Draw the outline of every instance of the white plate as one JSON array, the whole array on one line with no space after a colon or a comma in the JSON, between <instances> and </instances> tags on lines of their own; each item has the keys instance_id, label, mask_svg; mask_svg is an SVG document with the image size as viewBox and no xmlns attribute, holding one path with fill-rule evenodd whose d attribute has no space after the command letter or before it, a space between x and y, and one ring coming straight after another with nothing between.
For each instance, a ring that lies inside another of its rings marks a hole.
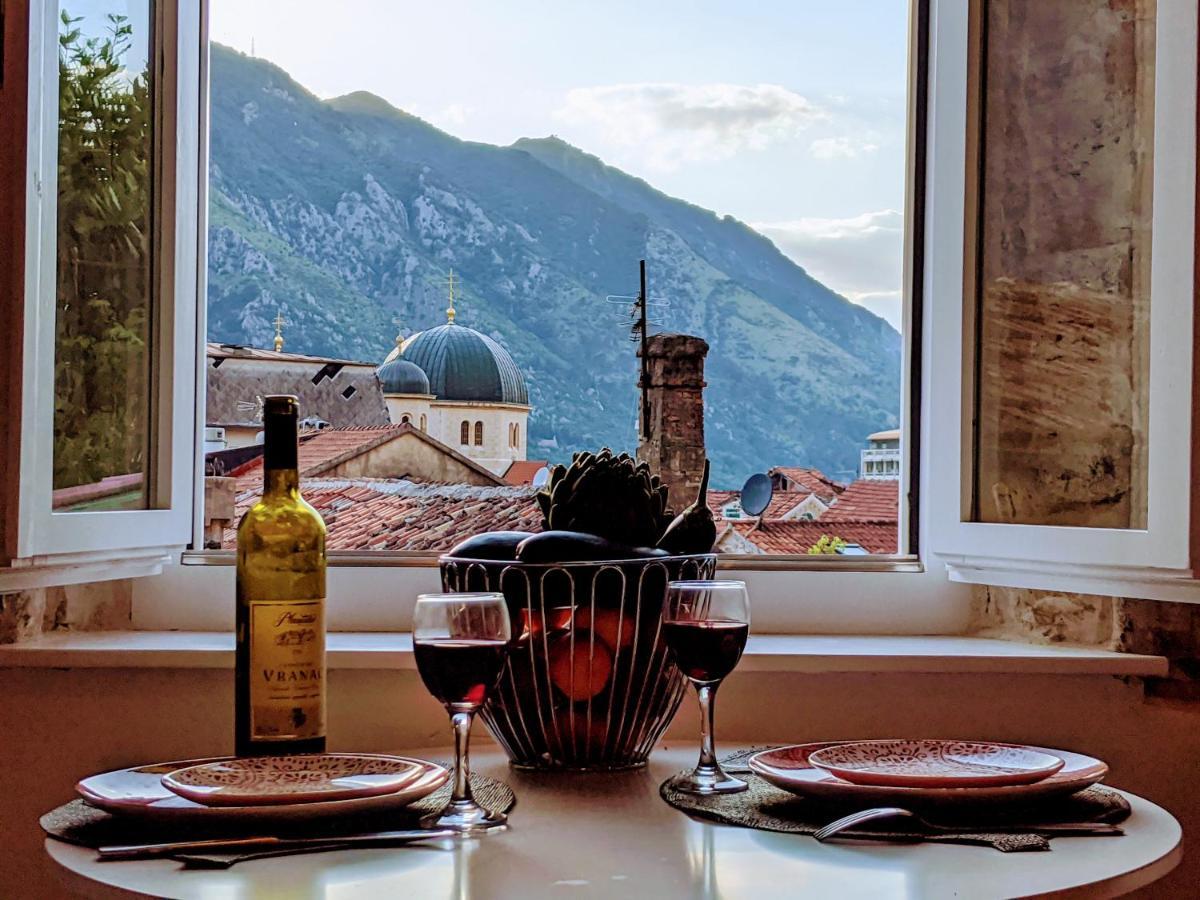
<instances>
[{"instance_id":1,"label":"white plate","mask_svg":"<svg viewBox=\"0 0 1200 900\"><path fill-rule=\"evenodd\" d=\"M1063 767L1053 775L1032 784L990 787L929 788L917 787L888 787L852 784L809 764L808 755L817 750L846 743L846 741L803 744L763 751L751 757L748 764L752 771L772 784L797 795L826 801L862 804L864 808L874 806L1020 803L1074 793L1102 780L1108 772L1108 766L1098 759L1074 752L1037 747L1029 748L1060 757L1064 762Z\"/></svg>"},{"instance_id":2,"label":"white plate","mask_svg":"<svg viewBox=\"0 0 1200 900\"><path fill-rule=\"evenodd\" d=\"M196 759L138 766L95 775L84 779L76 785L76 792L90 804L111 813L144 819L213 821L218 820L263 820L280 821L349 815L365 812L402 808L432 793L449 779L450 771L438 764L412 759L427 769L417 780L394 793L350 799L275 806L209 807L176 795L166 789L161 782L162 776L186 767L219 761L215 759Z\"/></svg>"}]
</instances>

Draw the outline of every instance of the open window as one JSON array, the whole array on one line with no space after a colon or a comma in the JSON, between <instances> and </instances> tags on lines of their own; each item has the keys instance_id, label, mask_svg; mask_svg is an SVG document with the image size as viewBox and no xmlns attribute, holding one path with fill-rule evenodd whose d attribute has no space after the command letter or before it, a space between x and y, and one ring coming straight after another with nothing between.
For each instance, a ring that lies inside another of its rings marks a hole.
<instances>
[{"instance_id":1,"label":"open window","mask_svg":"<svg viewBox=\"0 0 1200 900\"><path fill-rule=\"evenodd\" d=\"M394 11L385 6L331 43L321 3L293 3L285 42L280 21L258 6L211 0L211 213L207 336L214 346L245 345L266 368L374 367L382 396L361 385L355 403L326 404L319 384L301 394L301 409L331 423L329 431L308 443L306 478L319 511L334 513L329 544L337 552L433 555L480 531L537 527L534 476L584 450L674 444L649 462L675 489L676 510L693 502L706 457L720 552L754 566L785 562L798 568L918 566L917 485L924 108L930 72L926 0L887 0L868 31L854 9L830 8L816 29L810 12L791 6L731 20L724 4L700 12L678 0L628 40L654 49L595 55L593 63L543 52L546 46L609 45L570 8L546 15L530 0L460 15L438 8L421 26L432 32L454 30L464 64L429 79L424 44L382 66L361 67ZM695 335L690 383L643 378L636 300L641 257L648 273L645 332ZM206 426L228 428L229 404L211 398L260 394L236 366L210 371ZM775 497L761 513L728 516L749 477L772 473ZM232 464L238 501L223 525L227 561L236 517L253 501L255 484ZM841 541L868 549L868 562L809 551ZM495 41L496 29L516 19L536 24ZM718 56L728 61L718 77L693 63ZM387 431L405 423L403 412L429 439ZM374 536L351 525L373 516L384 516ZM399 525L410 518L432 523L429 535ZM350 470L364 482L352 495L343 483ZM695 26L684 34L669 23L685 15Z\"/></svg>"},{"instance_id":2,"label":"open window","mask_svg":"<svg viewBox=\"0 0 1200 900\"><path fill-rule=\"evenodd\" d=\"M940 436L927 448L937 477L929 501L933 550L961 581L1168 599L1200 599L1195 542L1194 428L1196 75L1197 11L1194 4L1034 4L978 0L967 10L939 3L938 41L967 48L966 92L940 91L934 97L930 218L937 230L929 240L932 366L940 375L930 383L933 430ZM954 241L957 222L966 222L965 242Z\"/></svg>"},{"instance_id":3,"label":"open window","mask_svg":"<svg viewBox=\"0 0 1200 900\"><path fill-rule=\"evenodd\" d=\"M196 465L197 281L204 258L201 244L203 180L201 19L199 3L122 0L82 3L30 0L27 33L17 26L9 34L27 40L28 66L0 88L7 121L25 122L27 141L6 141L3 154L13 213L7 224L23 223L24 251L7 262L19 275L16 315L8 330L11 375L20 389L8 425L20 434L8 453L2 554L11 566L5 584L94 580L150 571L192 539Z\"/></svg>"}]
</instances>

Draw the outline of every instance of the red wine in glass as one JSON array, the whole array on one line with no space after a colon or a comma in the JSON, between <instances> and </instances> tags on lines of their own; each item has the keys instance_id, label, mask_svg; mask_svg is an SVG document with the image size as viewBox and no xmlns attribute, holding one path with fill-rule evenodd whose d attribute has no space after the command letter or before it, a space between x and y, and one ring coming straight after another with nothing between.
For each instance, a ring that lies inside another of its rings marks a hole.
<instances>
[{"instance_id":1,"label":"red wine in glass","mask_svg":"<svg viewBox=\"0 0 1200 900\"><path fill-rule=\"evenodd\" d=\"M746 646L750 620L749 597L744 582L728 580L670 581L662 611L661 635L678 669L696 688L701 714L701 745L699 761L692 772L679 774L667 782L671 789L684 793L708 795L740 792L748 788L747 782L729 775L722 770L716 758L714 740L714 698L721 682L735 668Z\"/></svg>"},{"instance_id":2,"label":"red wine in glass","mask_svg":"<svg viewBox=\"0 0 1200 900\"><path fill-rule=\"evenodd\" d=\"M505 826L507 818L505 812L486 809L474 800L470 785L468 745L472 719L495 685L506 661L511 633L511 618L504 595L496 592L420 594L413 611L414 654L421 679L432 695L444 704L449 714L455 741L455 763L451 797L442 810L422 820L425 826L451 830L463 835L474 835Z\"/></svg>"},{"instance_id":3,"label":"red wine in glass","mask_svg":"<svg viewBox=\"0 0 1200 900\"><path fill-rule=\"evenodd\" d=\"M414 646L415 659L420 676L427 689L434 697L447 706L479 708L495 685L505 662L508 646L504 640L441 638L415 641Z\"/></svg>"},{"instance_id":4,"label":"red wine in glass","mask_svg":"<svg viewBox=\"0 0 1200 900\"><path fill-rule=\"evenodd\" d=\"M748 623L732 620L711 619L690 621L663 621L663 637L678 667L686 677L696 682L713 682L721 680L733 670L739 661L747 641L749 627Z\"/></svg>"}]
</instances>

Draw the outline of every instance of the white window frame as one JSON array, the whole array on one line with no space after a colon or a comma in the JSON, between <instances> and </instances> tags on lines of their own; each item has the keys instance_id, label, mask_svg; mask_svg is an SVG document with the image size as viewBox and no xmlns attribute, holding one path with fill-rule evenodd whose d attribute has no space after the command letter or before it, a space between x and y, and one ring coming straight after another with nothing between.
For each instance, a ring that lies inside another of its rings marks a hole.
<instances>
[{"instance_id":1,"label":"white window frame","mask_svg":"<svg viewBox=\"0 0 1200 900\"><path fill-rule=\"evenodd\" d=\"M193 411L197 387L195 359L198 342L198 269L203 189L200 167L200 4L195 0L154 2L153 78L155 82L156 176L160 183L154 214L161 252L155 280L151 354L151 464L148 468L150 510L55 513L52 508L56 264L58 100L58 18L61 4L55 0L31 0L29 12L29 80L26 191L26 235L21 437L16 554L7 569L0 569L0 590L138 575L158 569L166 557L191 541L198 439Z\"/></svg>"},{"instance_id":2,"label":"white window frame","mask_svg":"<svg viewBox=\"0 0 1200 900\"><path fill-rule=\"evenodd\" d=\"M926 634L961 633L969 627L970 590L949 581L940 566L926 566L917 550L928 546L927 516L919 517L915 547L909 545L910 504L902 503L899 525L903 552L893 556L841 557L722 556L719 564L722 576L746 579L754 597L756 633ZM330 554L329 596L336 599L329 612L329 627L336 631L403 631L411 627L411 611L417 593L440 589L436 557L422 553L376 552ZM232 628L232 603L212 603L212 597L233 597L233 558L230 552L191 552L156 578L138 579L134 589L133 625L144 630L184 629L222 631ZM909 215L905 244L905 285L902 432L912 438L902 442L901 491L906 498L915 479L922 497L929 489L932 469L922 457L918 473L912 463L913 448L931 445L929 392L932 357L928 342L913 340L930 322L931 310L926 302L920 320L914 321L914 289L927 297L931 286L928 266L914 286L914 250L923 245L928 258L934 230L928 219ZM934 74L940 72L965 77L966 43L939 46L928 33L928 109L942 86ZM928 156L921 174L912 165L918 154L914 141L932 134L932 120L920 136L915 130L920 118L916 105L909 103L910 141L907 208L911 211L920 206L914 193L922 179L932 182L933 172ZM918 35L922 4L912 3L910 97L917 97ZM200 534L202 483L198 490L196 536ZM928 0L930 22L942 1ZM919 372L921 391L915 393L911 375ZM198 428L203 426L203 402L197 404ZM913 222L923 223L922 236L914 233ZM944 61L945 55L962 59Z\"/></svg>"},{"instance_id":3,"label":"white window frame","mask_svg":"<svg viewBox=\"0 0 1200 900\"><path fill-rule=\"evenodd\" d=\"M1197 3L1183 0L1159 0L1156 21L1150 328L1148 518L1146 529L1116 529L971 522L974 362L974 298L969 295L964 238L974 230L963 226L972 212L973 173L969 171L975 99L965 77L933 76L942 89L931 93L930 167L939 176L930 182L928 209L932 227L928 240L928 337L937 378L930 381L932 426L941 439L927 444L929 463L940 476L925 495L925 511L933 526L931 549L955 581L1159 599L1200 601L1200 583L1193 578L1191 552L1193 322L1195 230L1197 36ZM969 3L937 3L936 44L969 47ZM938 65L961 63L965 54L939 58Z\"/></svg>"},{"instance_id":4,"label":"white window frame","mask_svg":"<svg viewBox=\"0 0 1200 900\"><path fill-rule=\"evenodd\" d=\"M23 546L43 559L96 560L107 572L74 581L135 574L127 561L139 556L155 564L162 553L189 542L199 547L203 512L203 337L206 332L205 297L206 225L206 96L178 88L176 199L176 265L169 389L174 414L160 424L171 448L192 448L192 453L171 452L168 484L171 510L69 515L72 528L88 523L81 536L66 531L48 532L49 514L37 522ZM756 632L914 634L958 633L968 627L969 591L949 581L939 567L927 567L915 551L928 546L928 516L920 516L916 548L909 545L910 505L901 504L902 554L871 557L722 557L722 574L747 580L754 595ZM439 588L435 559L423 553L331 554L329 628L340 631L408 629L416 593ZM134 580L133 628L156 630L231 630L233 603L212 603L214 597L233 597L232 554L189 552L178 556L157 575ZM928 298L931 284L928 265L915 285L912 268L915 249L924 245L926 257L936 245L934 223L923 218L922 240L916 240L910 214L906 237L902 428L904 432L901 491L928 495L931 467L924 456L917 474L911 456L917 446L930 446L930 343L913 337L931 326L932 309L926 301L919 321L913 318L913 288ZM177 21L178 84L207 83L206 12L204 0L178 0L186 15ZM35 33L42 36L30 82L55 91L57 24L46 0L35 0ZM946 87L943 74L965 71L965 47L933 40L930 33L927 66L929 108ZM41 95L35 104L39 125L30 127L31 147L39 150L40 168L31 169L31 184L56 154L47 151L57 132L57 114L52 100ZM42 409L53 391L52 355L47 355L45 321L38 322L41 345L34 343L38 389L26 400L27 408ZM917 151L909 151L908 210L915 209L914 185L934 179L931 157L919 174L912 165ZM915 86L921 0L914 0L910 79ZM909 142L914 146L933 134L934 122L917 135L918 111L910 104ZM34 204L53 233L52 204L33 191ZM23 434L23 452L34 466L44 466L48 454L38 460L31 434ZM937 21L944 0L928 0L928 19ZM49 503L48 468L36 468L44 488L43 503ZM172 71L172 59L159 57L160 73ZM116 557L126 560L125 567L109 565ZM11 576L0 572L0 591ZM40 223L31 233L46 236ZM914 386L912 373L919 372L922 380ZM194 216L183 215L190 203Z\"/></svg>"}]
</instances>

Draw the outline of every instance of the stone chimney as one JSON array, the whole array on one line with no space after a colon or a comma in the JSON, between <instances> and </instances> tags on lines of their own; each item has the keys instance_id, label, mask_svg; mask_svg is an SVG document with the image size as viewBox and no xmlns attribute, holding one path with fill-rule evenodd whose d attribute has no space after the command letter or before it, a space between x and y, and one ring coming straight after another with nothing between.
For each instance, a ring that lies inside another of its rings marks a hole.
<instances>
[{"instance_id":1,"label":"stone chimney","mask_svg":"<svg viewBox=\"0 0 1200 900\"><path fill-rule=\"evenodd\" d=\"M704 361L709 348L705 340L694 336L668 333L652 335L646 343L649 411L649 428L647 434L639 398L639 443L637 453L638 461L646 461L669 487L669 504L677 514L695 499L702 475L705 456L703 390L704 386Z\"/></svg>"}]
</instances>

